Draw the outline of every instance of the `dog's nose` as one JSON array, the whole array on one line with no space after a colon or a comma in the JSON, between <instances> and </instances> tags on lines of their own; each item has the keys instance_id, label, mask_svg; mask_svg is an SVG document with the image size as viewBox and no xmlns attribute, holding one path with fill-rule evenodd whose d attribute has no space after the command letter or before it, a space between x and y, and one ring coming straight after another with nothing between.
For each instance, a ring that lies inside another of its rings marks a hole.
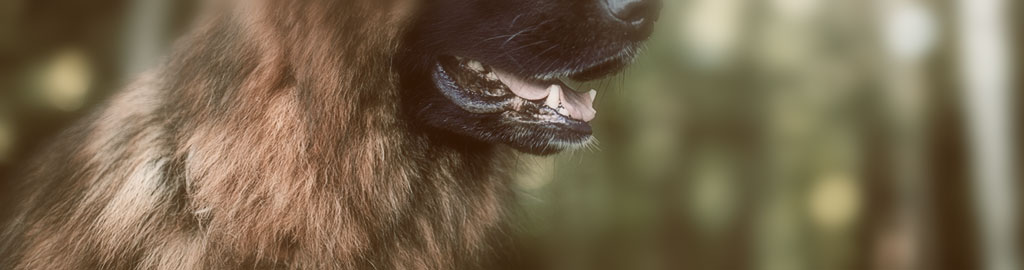
<instances>
[{"instance_id":1,"label":"dog's nose","mask_svg":"<svg viewBox=\"0 0 1024 270\"><path fill-rule=\"evenodd\" d=\"M612 15L621 22L633 27L641 28L652 23L658 19L658 15L661 7L661 0L605 0L607 7Z\"/></svg>"}]
</instances>

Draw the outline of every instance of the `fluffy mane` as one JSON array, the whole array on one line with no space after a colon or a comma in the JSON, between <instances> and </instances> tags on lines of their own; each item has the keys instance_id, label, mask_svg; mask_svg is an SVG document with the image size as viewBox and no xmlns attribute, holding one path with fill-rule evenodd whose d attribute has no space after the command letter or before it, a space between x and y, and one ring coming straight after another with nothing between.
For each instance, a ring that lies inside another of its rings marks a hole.
<instances>
[{"instance_id":1,"label":"fluffy mane","mask_svg":"<svg viewBox=\"0 0 1024 270\"><path fill-rule=\"evenodd\" d=\"M16 269L77 269L86 268L179 269L277 268L310 269L430 269L475 268L489 251L486 243L501 232L504 200L509 196L505 149L479 143L461 144L447 140L411 123L402 108L397 76L391 68L414 7L399 1L311 1L263 1L214 18L183 42L163 66L136 82L65 134L32 165L25 176L16 215L5 228L0 244L0 265Z\"/></svg>"}]
</instances>

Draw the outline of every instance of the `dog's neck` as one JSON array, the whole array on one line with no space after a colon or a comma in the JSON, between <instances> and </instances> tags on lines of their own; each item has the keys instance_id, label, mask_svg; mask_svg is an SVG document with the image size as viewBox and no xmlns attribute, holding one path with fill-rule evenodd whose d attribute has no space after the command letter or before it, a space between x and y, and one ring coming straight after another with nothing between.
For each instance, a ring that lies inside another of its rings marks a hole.
<instances>
[{"instance_id":1,"label":"dog's neck","mask_svg":"<svg viewBox=\"0 0 1024 270\"><path fill-rule=\"evenodd\" d=\"M246 16L221 18L187 42L166 68L166 97L174 101L170 108L177 116L168 123L176 129L177 160L181 161L189 191L189 210L196 214L210 244L218 245L226 257L256 261L283 261L315 268L327 258L357 267L373 264L377 267L404 269L414 265L443 267L471 257L498 226L507 189L504 151L493 147L460 147L438 142L402 117L396 75L391 67L404 28L393 13L370 12L371 7L357 7L350 1L277 1L282 3ZM244 254L255 248L260 254Z\"/></svg>"}]
</instances>

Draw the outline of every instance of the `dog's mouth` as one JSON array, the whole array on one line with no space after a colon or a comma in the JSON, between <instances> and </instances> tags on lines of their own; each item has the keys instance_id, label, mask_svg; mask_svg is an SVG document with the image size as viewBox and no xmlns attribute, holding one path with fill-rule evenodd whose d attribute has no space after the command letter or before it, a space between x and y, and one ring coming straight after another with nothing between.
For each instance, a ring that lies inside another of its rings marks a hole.
<instances>
[{"instance_id":1,"label":"dog's mouth","mask_svg":"<svg viewBox=\"0 0 1024 270\"><path fill-rule=\"evenodd\" d=\"M501 114L515 121L539 124L553 125L590 136L591 129L588 123L594 119L597 113L593 104L597 94L597 90L577 91L563 82L562 78L594 77L594 74L606 74L625 65L623 60L615 59L596 64L579 72L560 74L564 76L523 76L489 66L479 61L461 57L445 56L439 59L433 76L435 82L445 96L467 112L484 114L489 113Z\"/></svg>"}]
</instances>

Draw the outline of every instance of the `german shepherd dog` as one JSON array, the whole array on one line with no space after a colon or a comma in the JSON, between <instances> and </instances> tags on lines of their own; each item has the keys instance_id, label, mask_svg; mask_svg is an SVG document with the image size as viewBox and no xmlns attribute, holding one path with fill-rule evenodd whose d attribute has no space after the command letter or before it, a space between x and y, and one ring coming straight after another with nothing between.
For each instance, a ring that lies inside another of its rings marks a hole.
<instances>
[{"instance_id":1,"label":"german shepherd dog","mask_svg":"<svg viewBox=\"0 0 1024 270\"><path fill-rule=\"evenodd\" d=\"M0 231L0 269L485 269L504 228L505 205L510 199L511 158L517 151L546 156L590 142L594 92L579 92L562 83L560 79L591 80L614 74L631 62L652 30L660 3L654 0L225 0L211 1L215 11L181 43L163 65L142 77L59 137L56 143L43 150L21 176L11 214Z\"/></svg>"}]
</instances>

